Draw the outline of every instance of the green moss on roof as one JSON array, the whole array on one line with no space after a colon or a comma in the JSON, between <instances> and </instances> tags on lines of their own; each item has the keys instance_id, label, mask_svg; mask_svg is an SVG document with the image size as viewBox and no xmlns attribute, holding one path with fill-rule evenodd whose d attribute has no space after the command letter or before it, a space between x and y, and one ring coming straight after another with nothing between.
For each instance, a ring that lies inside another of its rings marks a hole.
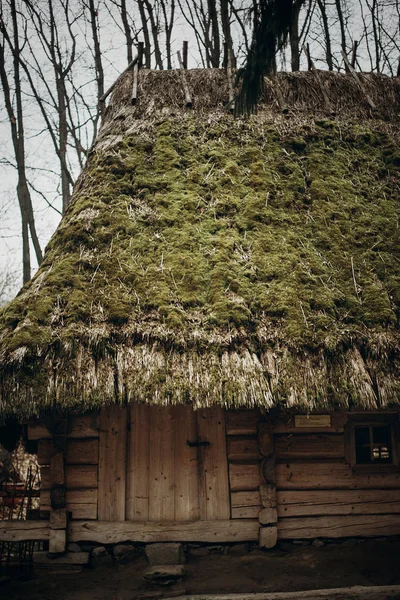
<instances>
[{"instance_id":1,"label":"green moss on roof","mask_svg":"<svg viewBox=\"0 0 400 600\"><path fill-rule=\"evenodd\" d=\"M207 119L197 113L181 113L176 116L159 116L106 149L96 148L92 153L72 203L47 248L43 266L18 297L2 310L2 359L5 370L18 363L35 364L39 357L77 357L80 346L96 360L96 355L114 356L118 349L145 343L163 353L208 352L221 356L227 351L248 351L260 357L269 348L287 348L301 361L302 352L334 356L356 344L365 349L365 356L373 355L373 342L367 339L387 338L392 353L398 325L400 292L399 235L400 153L396 131L378 121L362 122L313 120L283 126L261 115L237 121L220 111ZM158 386L154 383L159 375L165 381L169 367L163 363L160 373L149 382L148 394ZM315 398L335 397L330 383L323 393L315 388ZM280 393L287 398L293 386L288 366L287 385ZM191 391L183 385L178 398L189 398ZM54 389L47 383L46 399L50 402ZM87 399L98 394L88 386ZM173 389L180 385L178 370ZM165 397L175 394L164 386ZM259 394L261 404L266 401L264 392ZM64 395L65 404L76 402Z\"/></svg>"}]
</instances>

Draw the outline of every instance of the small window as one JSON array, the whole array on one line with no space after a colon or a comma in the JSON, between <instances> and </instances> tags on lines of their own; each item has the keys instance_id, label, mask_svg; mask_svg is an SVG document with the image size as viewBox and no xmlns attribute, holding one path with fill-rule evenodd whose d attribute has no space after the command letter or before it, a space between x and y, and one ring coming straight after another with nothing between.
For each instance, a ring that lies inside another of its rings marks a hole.
<instances>
[{"instance_id":1,"label":"small window","mask_svg":"<svg viewBox=\"0 0 400 600\"><path fill-rule=\"evenodd\" d=\"M355 426L355 442L356 464L393 463L391 436L391 425L371 425L365 426Z\"/></svg>"},{"instance_id":2,"label":"small window","mask_svg":"<svg viewBox=\"0 0 400 600\"><path fill-rule=\"evenodd\" d=\"M398 419L397 415L383 414L374 416L356 415L349 415L349 420L346 430L346 457L348 461L353 468L378 470L393 467L397 468L399 452L399 437L398 433L399 427Z\"/></svg>"}]
</instances>

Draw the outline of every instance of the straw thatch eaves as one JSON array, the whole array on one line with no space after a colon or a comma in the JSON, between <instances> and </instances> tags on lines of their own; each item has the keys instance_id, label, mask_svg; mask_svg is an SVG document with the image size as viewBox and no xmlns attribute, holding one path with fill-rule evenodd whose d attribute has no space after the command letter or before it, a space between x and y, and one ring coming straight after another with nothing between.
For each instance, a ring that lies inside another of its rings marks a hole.
<instances>
[{"instance_id":1,"label":"straw thatch eaves","mask_svg":"<svg viewBox=\"0 0 400 600\"><path fill-rule=\"evenodd\" d=\"M356 405L372 408L399 402L399 226L400 152L399 147L400 81L376 76L364 77L364 87L378 108L374 113L352 77L325 73L322 78L337 117L326 116L320 87L312 74L280 75L277 81L289 114L283 115L277 104L276 82L267 81L265 97L257 116L236 120L223 108L229 91L223 71L188 71L195 110L186 110L179 72L141 72L138 106L130 106L131 74L124 79L114 93L102 130L76 187L72 203L47 248L45 260L35 277L1 313L1 411L28 415L55 405L80 410L113 401L192 402L196 407L214 404L270 407L276 403L309 408Z\"/></svg>"}]
</instances>

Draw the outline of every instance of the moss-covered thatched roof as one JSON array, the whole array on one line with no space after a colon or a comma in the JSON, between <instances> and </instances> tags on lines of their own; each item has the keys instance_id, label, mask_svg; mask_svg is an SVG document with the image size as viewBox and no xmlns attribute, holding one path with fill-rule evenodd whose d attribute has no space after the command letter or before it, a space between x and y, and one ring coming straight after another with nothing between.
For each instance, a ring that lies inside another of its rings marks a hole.
<instances>
[{"instance_id":1,"label":"moss-covered thatched roof","mask_svg":"<svg viewBox=\"0 0 400 600\"><path fill-rule=\"evenodd\" d=\"M195 108L186 109L179 71L141 71L138 104L130 104L131 74L115 90L102 130L76 186L72 202L48 246L43 264L33 279L0 314L1 412L28 415L55 406L83 410L109 402L144 401L154 403L192 402L196 407L218 403L227 406L271 406L278 403L310 409L339 405L373 408L399 403L399 302L400 80L374 76L363 77L363 84L378 108L372 111L362 90L351 76L326 73L321 75L336 115L328 114L317 82L311 73L282 74L274 81L268 81L258 115L236 119L223 107L229 95L225 72L197 70L187 72ZM278 86L288 110L283 114L276 99Z\"/></svg>"}]
</instances>

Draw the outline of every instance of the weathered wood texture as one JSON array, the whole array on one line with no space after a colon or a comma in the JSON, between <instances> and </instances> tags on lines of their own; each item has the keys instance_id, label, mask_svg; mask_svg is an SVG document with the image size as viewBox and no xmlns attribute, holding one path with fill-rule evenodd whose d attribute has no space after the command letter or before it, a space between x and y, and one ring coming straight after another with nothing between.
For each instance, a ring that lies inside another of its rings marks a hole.
<instances>
[{"instance_id":1,"label":"weathered wood texture","mask_svg":"<svg viewBox=\"0 0 400 600\"><path fill-rule=\"evenodd\" d=\"M85 415L77 416L71 416L68 421L68 438L82 438L99 437L99 416L97 412L93 412ZM38 421L36 422L32 422L28 424L28 439L32 440L51 439L52 437L50 433L42 422Z\"/></svg>"},{"instance_id":2,"label":"weathered wood texture","mask_svg":"<svg viewBox=\"0 0 400 600\"><path fill-rule=\"evenodd\" d=\"M99 473L98 492L98 519L108 521L125 521L126 465L127 441L127 409L116 406L110 406L101 410L100 417Z\"/></svg>"},{"instance_id":3,"label":"weathered wood texture","mask_svg":"<svg viewBox=\"0 0 400 600\"><path fill-rule=\"evenodd\" d=\"M50 529L50 525L48 521L31 521L14 520L10 521L0 521L0 541L14 542L19 541L37 540L37 541L49 539Z\"/></svg>"},{"instance_id":4,"label":"weathered wood texture","mask_svg":"<svg viewBox=\"0 0 400 600\"><path fill-rule=\"evenodd\" d=\"M279 418L275 426L275 445L278 462L276 466L277 493L276 498L278 518L278 538L300 538L392 535L400 532L400 474L398 470L372 469L367 472L355 472L345 460L345 427L348 420L348 413L331 413L330 418L331 425L329 429L323 426L326 419L314 420L314 428L297 427L293 416L284 416ZM297 424L308 425L308 418L298 419Z\"/></svg>"},{"instance_id":5,"label":"weathered wood texture","mask_svg":"<svg viewBox=\"0 0 400 600\"><path fill-rule=\"evenodd\" d=\"M257 435L257 427L258 423L261 418L261 413L257 408L252 410L246 410L228 411L226 419L226 432L228 436L247 435L253 436Z\"/></svg>"},{"instance_id":6,"label":"weathered wood texture","mask_svg":"<svg viewBox=\"0 0 400 600\"><path fill-rule=\"evenodd\" d=\"M355 537L359 536L366 537L371 536L400 535L400 515L396 514L386 515L381 514L379 515L343 515L290 518L284 519L278 521L278 537L281 539L296 539L325 537L329 538L350 537Z\"/></svg>"},{"instance_id":7,"label":"weathered wood texture","mask_svg":"<svg viewBox=\"0 0 400 600\"><path fill-rule=\"evenodd\" d=\"M127 521L123 523L113 523L98 521L72 521L69 526L69 540L77 542L90 541L101 543L117 543L127 541L151 543L156 542L223 542L256 541L259 535L259 525L258 520L244 519L245 520L235 519L237 520L215 521L171 522L164 523L150 522L143 523Z\"/></svg>"},{"instance_id":8,"label":"weathered wood texture","mask_svg":"<svg viewBox=\"0 0 400 600\"><path fill-rule=\"evenodd\" d=\"M189 406L154 407L133 405L130 411L130 430L128 450L128 465L126 519L138 521L170 521L219 520L228 519L230 515L229 492L225 430L225 412L219 408L194 412Z\"/></svg>"},{"instance_id":9,"label":"weathered wood texture","mask_svg":"<svg viewBox=\"0 0 400 600\"><path fill-rule=\"evenodd\" d=\"M312 459L325 458L344 458L345 454L344 447L344 434L333 434L315 433L313 434L293 434L279 435L275 436L275 450L277 459L314 458Z\"/></svg>"},{"instance_id":10,"label":"weathered wood texture","mask_svg":"<svg viewBox=\"0 0 400 600\"><path fill-rule=\"evenodd\" d=\"M295 427L295 415L290 413L282 415L274 421L274 434L283 433L312 433L310 434L319 433L343 433L346 424L348 420L348 412L330 412L330 427Z\"/></svg>"},{"instance_id":11,"label":"weathered wood texture","mask_svg":"<svg viewBox=\"0 0 400 600\"><path fill-rule=\"evenodd\" d=\"M243 518L257 519L262 506L261 507L261 501L259 489L254 491L232 492L231 495L231 518L234 519L245 519Z\"/></svg>"},{"instance_id":12,"label":"weathered wood texture","mask_svg":"<svg viewBox=\"0 0 400 600\"><path fill-rule=\"evenodd\" d=\"M298 516L327 515L346 515L355 514L360 515L375 514L387 514L400 513L400 490L320 490L316 491L285 491L277 492L278 515L280 518Z\"/></svg>"},{"instance_id":13,"label":"weathered wood texture","mask_svg":"<svg viewBox=\"0 0 400 600\"><path fill-rule=\"evenodd\" d=\"M95 488L71 490L67 490L66 495L66 505L67 511L71 513L73 519L97 519L97 501L98 491L96 486ZM50 511L50 490L41 490L40 495L40 511Z\"/></svg>"},{"instance_id":14,"label":"weathered wood texture","mask_svg":"<svg viewBox=\"0 0 400 600\"><path fill-rule=\"evenodd\" d=\"M150 414L150 410L147 405L139 404L132 404L130 408L130 431L128 439L127 478L126 503L126 520L147 521L149 517L149 474L150 464L149 460L150 446L149 442Z\"/></svg>"},{"instance_id":15,"label":"weathered wood texture","mask_svg":"<svg viewBox=\"0 0 400 600\"><path fill-rule=\"evenodd\" d=\"M72 439L68 440L66 452L66 464L98 464L99 450L99 440L94 438L90 439ZM52 440L43 439L38 442L38 462L40 466L45 466L50 464L50 460L56 452Z\"/></svg>"},{"instance_id":16,"label":"weathered wood texture","mask_svg":"<svg viewBox=\"0 0 400 600\"><path fill-rule=\"evenodd\" d=\"M262 417L259 409L249 410L227 411L226 416L226 426L229 467L229 480L231 499L231 519L257 518L261 508L259 489L261 478L259 461L261 457L257 435L258 431L258 424Z\"/></svg>"},{"instance_id":17,"label":"weathered wood texture","mask_svg":"<svg viewBox=\"0 0 400 600\"><path fill-rule=\"evenodd\" d=\"M230 486L231 492L242 491L254 491L259 489L259 487L263 481L260 472L260 466L258 462L252 463L230 463L229 468Z\"/></svg>"},{"instance_id":18,"label":"weathered wood texture","mask_svg":"<svg viewBox=\"0 0 400 600\"><path fill-rule=\"evenodd\" d=\"M400 472L364 473L353 473L349 465L344 462L313 462L295 463L295 462L276 464L277 490L294 489L303 490L324 489L400 489Z\"/></svg>"},{"instance_id":19,"label":"weathered wood texture","mask_svg":"<svg viewBox=\"0 0 400 600\"><path fill-rule=\"evenodd\" d=\"M73 465L65 467L65 477L66 485L69 490L74 489L87 489L97 487L98 477L98 472L97 465ZM50 472L49 467L41 467L41 489L46 490L50 489L51 485Z\"/></svg>"},{"instance_id":20,"label":"weathered wood texture","mask_svg":"<svg viewBox=\"0 0 400 600\"><path fill-rule=\"evenodd\" d=\"M199 442L210 444L207 446L200 446L200 468L202 475L200 479L200 519L205 520L224 520L230 518L230 506L226 440L225 411L217 406L210 409L203 409L196 412Z\"/></svg>"}]
</instances>

